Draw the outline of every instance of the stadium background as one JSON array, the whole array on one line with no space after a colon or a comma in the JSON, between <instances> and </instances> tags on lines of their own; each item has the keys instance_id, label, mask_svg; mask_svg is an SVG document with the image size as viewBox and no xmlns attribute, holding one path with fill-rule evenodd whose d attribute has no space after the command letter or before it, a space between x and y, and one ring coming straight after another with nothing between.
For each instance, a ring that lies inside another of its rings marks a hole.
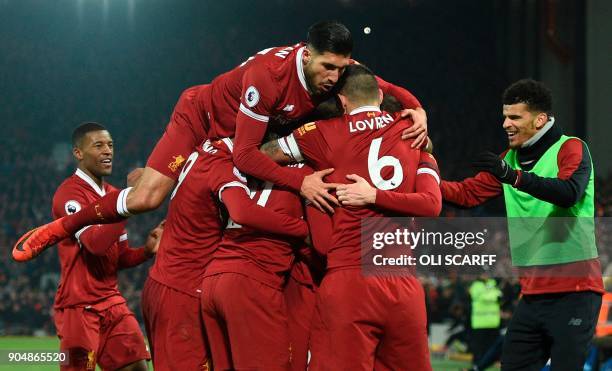
<instances>
[{"instance_id":1,"label":"stadium background","mask_svg":"<svg viewBox=\"0 0 612 371\"><path fill-rule=\"evenodd\" d=\"M612 135L611 125L609 53L612 35L612 3L605 0L576 1L570 0L391 0L383 2L352 0L307 1L303 0L233 1L109 0L0 0L0 244L6 253L0 254L0 336L0 348L13 347L54 348L56 340L7 337L20 335L54 336L50 311L60 272L56 253L51 250L29 264L17 265L10 260L10 247L19 233L50 219L51 198L56 187L73 169L69 139L72 128L84 120L100 121L110 129L116 145L112 183L121 186L128 171L143 164L164 127L180 92L189 86L208 82L265 47L291 44L304 39L308 26L320 19L338 19L348 26L355 38L354 57L387 80L408 88L420 99L428 113L429 130L444 178L454 179L470 175L469 160L482 149L503 150L506 141L501 126L500 92L512 81L526 76L542 80L554 90L556 121L567 131L589 141L597 174L598 216L612 215L612 158L608 142ZM431 322L461 321L461 307L467 305L466 282L451 278L426 282ZM141 321L139 298L150 263L120 273L120 289ZM147 231L164 216L164 210L134 218L129 224L130 239L138 245ZM503 215L502 204L493 202L470 212L446 207L445 215ZM512 297L512 282L508 282L508 296ZM369 35L362 32L366 25L372 29Z\"/></svg>"}]
</instances>

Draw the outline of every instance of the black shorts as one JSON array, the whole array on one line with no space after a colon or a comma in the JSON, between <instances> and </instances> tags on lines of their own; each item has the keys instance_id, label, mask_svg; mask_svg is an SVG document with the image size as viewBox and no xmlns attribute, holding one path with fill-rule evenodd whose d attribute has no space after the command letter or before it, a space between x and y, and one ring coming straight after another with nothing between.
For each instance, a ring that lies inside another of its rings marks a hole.
<instances>
[{"instance_id":1,"label":"black shorts","mask_svg":"<svg viewBox=\"0 0 612 371\"><path fill-rule=\"evenodd\" d=\"M539 371L551 359L551 369L555 371L562 370L575 371L582 370L587 354L588 349L594 334L602 299L601 294L589 291L583 292L533 295L526 295L521 298L510 322L503 346L502 361L502 371L529 370Z\"/></svg>"}]
</instances>

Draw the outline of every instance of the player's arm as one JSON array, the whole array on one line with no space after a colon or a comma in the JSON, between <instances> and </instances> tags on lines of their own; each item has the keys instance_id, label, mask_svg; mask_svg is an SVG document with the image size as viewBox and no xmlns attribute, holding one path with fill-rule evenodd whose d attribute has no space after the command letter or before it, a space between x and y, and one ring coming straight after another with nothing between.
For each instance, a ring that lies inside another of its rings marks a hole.
<instances>
[{"instance_id":1,"label":"player's arm","mask_svg":"<svg viewBox=\"0 0 612 371\"><path fill-rule=\"evenodd\" d=\"M572 207L583 197L589 182L590 177L592 170L592 164L590 154L585 143L579 139L568 139L560 149L557 158L558 170L557 177L553 178L542 177L530 172L524 171L518 171L518 179L516 188L533 196L541 200L566 208Z\"/></svg>"},{"instance_id":2,"label":"player's arm","mask_svg":"<svg viewBox=\"0 0 612 371\"><path fill-rule=\"evenodd\" d=\"M467 178L461 181L448 181L442 180L440 185L442 196L444 201L449 202L462 207L474 207L502 194L502 184L492 175L486 172L479 172L473 177Z\"/></svg>"},{"instance_id":3,"label":"player's arm","mask_svg":"<svg viewBox=\"0 0 612 371\"><path fill-rule=\"evenodd\" d=\"M415 96L410 92L403 88L388 82L377 76L379 87L385 95L391 95L397 99L404 109L401 112L401 117L410 117L414 123L414 124L402 132L402 139L410 139L414 138L414 142L411 144L412 148L419 148L427 144L427 118L426 111L422 108L421 104Z\"/></svg>"},{"instance_id":4,"label":"player's arm","mask_svg":"<svg viewBox=\"0 0 612 371\"><path fill-rule=\"evenodd\" d=\"M332 217L328 214L319 210L311 204L310 204L305 207L305 213L310 232L310 238L312 245L318 254L325 256L330 247L331 247L333 230Z\"/></svg>"},{"instance_id":5,"label":"player's arm","mask_svg":"<svg viewBox=\"0 0 612 371\"><path fill-rule=\"evenodd\" d=\"M258 150L267 129L270 116L273 112L278 98L278 90L267 69L257 68L252 68L244 74L242 83L243 87L241 101L236 119L236 131L234 140L233 159L235 164L238 169L259 179L270 181L277 185L286 187L299 192L304 178L283 168Z\"/></svg>"},{"instance_id":6,"label":"player's arm","mask_svg":"<svg viewBox=\"0 0 612 371\"><path fill-rule=\"evenodd\" d=\"M130 245L127 237L127 233L124 234L120 240L119 251L118 268L123 269L130 268L141 264L155 255L158 249L162 237L165 220L164 220L148 233L147 239L143 247L133 248Z\"/></svg>"},{"instance_id":7,"label":"player's arm","mask_svg":"<svg viewBox=\"0 0 612 371\"><path fill-rule=\"evenodd\" d=\"M541 200L566 208L571 207L582 198L587 187L592 169L591 158L587 146L579 139L569 139L561 146L557 158L558 172L555 178L542 177L527 171L512 169L508 163L503 159L504 155L498 156L490 152L481 153L475 163L475 167L485 172L499 182L510 185Z\"/></svg>"},{"instance_id":8,"label":"player's arm","mask_svg":"<svg viewBox=\"0 0 612 371\"><path fill-rule=\"evenodd\" d=\"M333 168L327 168L327 162L326 158L327 150L326 142L319 130L317 130L317 122L310 122L295 130L289 135L269 142L262 145L261 151L268 157L277 162L282 164L302 162L307 160L317 171L310 175L305 176L299 193L321 211L333 213L333 208L331 204L339 206L339 204L335 197L330 194L329 191L335 189L338 184L334 183L327 183L323 182L323 178L333 172Z\"/></svg>"},{"instance_id":9,"label":"player's arm","mask_svg":"<svg viewBox=\"0 0 612 371\"><path fill-rule=\"evenodd\" d=\"M422 152L416 176L416 183L415 192L411 193L402 193L389 190L381 190L371 186L365 179L355 174L347 175L347 178L354 181L356 183L340 186L337 191L339 200L345 205L350 206L357 206L374 205L378 207L389 211L406 215L428 217L438 216L441 210L442 204L442 199L439 186L440 179L438 172L437 165L432 155Z\"/></svg>"},{"instance_id":10,"label":"player's arm","mask_svg":"<svg viewBox=\"0 0 612 371\"><path fill-rule=\"evenodd\" d=\"M230 218L235 222L241 225L250 227L263 232L278 234L304 239L308 234L308 226L304 220L278 213L264 207L259 206L254 200L250 198L248 188L244 187L227 185L229 186L221 189L220 194L221 200L227 208Z\"/></svg>"}]
</instances>

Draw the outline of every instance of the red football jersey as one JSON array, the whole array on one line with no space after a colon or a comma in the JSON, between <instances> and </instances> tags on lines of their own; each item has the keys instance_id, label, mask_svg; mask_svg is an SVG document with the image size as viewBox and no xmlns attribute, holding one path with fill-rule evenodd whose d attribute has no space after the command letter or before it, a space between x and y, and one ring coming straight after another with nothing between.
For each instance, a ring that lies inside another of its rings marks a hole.
<instances>
[{"instance_id":1,"label":"red football jersey","mask_svg":"<svg viewBox=\"0 0 612 371\"><path fill-rule=\"evenodd\" d=\"M290 136L279 139L279 144L285 153L300 161L305 159L317 170L331 168L336 170L325 180L329 182L349 183L345 175L356 174L366 179L371 184L380 190L407 193L415 192L417 174L430 174L439 182L439 176L432 156L417 149L410 149L411 141L401 140L401 132L413 123L406 120L398 120L374 106L365 106L339 118L309 123L295 130ZM347 207L337 208L333 216L333 229L332 238L327 255L328 269L352 266L359 266L361 262L361 222L364 217L400 216L373 206L371 207ZM434 165L421 168L420 164L433 161Z\"/></svg>"},{"instance_id":2,"label":"red football jersey","mask_svg":"<svg viewBox=\"0 0 612 371\"><path fill-rule=\"evenodd\" d=\"M206 272L206 276L228 272L232 272L244 274L271 286L277 288L281 287L293 263L295 250L303 245L303 241L296 241L283 235L265 232L237 224L230 219L225 230L223 239L214 255L214 259ZM303 205L299 195L289 190L275 186L268 182L254 181L252 185L251 200L259 205L279 214L284 214L296 218L303 218ZM290 170L303 175L312 174L312 169L302 163L288 166Z\"/></svg>"},{"instance_id":3,"label":"red football jersey","mask_svg":"<svg viewBox=\"0 0 612 371\"><path fill-rule=\"evenodd\" d=\"M267 123L272 116L279 116L291 120L299 119L312 111L316 104L310 96L303 71L302 56L304 49L304 44L299 43L292 46L267 48L257 53L235 68L215 78L211 84L200 90L198 98L210 124L209 138L234 137L237 120L255 121L251 124Z\"/></svg>"},{"instance_id":4,"label":"red football jersey","mask_svg":"<svg viewBox=\"0 0 612 371\"><path fill-rule=\"evenodd\" d=\"M59 243L58 251L61 268L61 276L58 290L56 294L54 308L61 308L79 306L90 306L101 310L116 304L125 302L118 289L117 282L117 272L120 267L120 257L129 247L127 239L127 231L122 234L117 242L111 246L103 256L96 256L82 246L79 239L82 233L87 230L89 226L78 231L71 238L65 239ZM98 200L107 193L117 189L105 182L101 188L83 170L77 169L75 174L66 179L57 189L53 198L52 214L55 219L77 212L89 204Z\"/></svg>"},{"instance_id":5,"label":"red football jersey","mask_svg":"<svg viewBox=\"0 0 612 371\"><path fill-rule=\"evenodd\" d=\"M292 46L267 48L257 53L235 68L219 76L209 84L193 87L185 91L180 101L188 101L189 113L181 113L192 127L191 134L181 139L191 141L194 146L204 139L217 139L227 137L236 137L234 161L238 168L256 177L298 191L304 178L293 176L257 150L265 134L268 121L274 116L276 122L287 123L304 117L311 112L318 103L328 97L312 96L309 92L302 59L305 48L303 42ZM383 92L394 95L405 108L414 108L421 105L410 92L379 79L379 83Z\"/></svg>"},{"instance_id":6,"label":"red football jersey","mask_svg":"<svg viewBox=\"0 0 612 371\"><path fill-rule=\"evenodd\" d=\"M191 154L182 169L177 185L172 193L163 235L157 254L155 263L149 272L153 279L174 289L199 298L201 282L205 269L210 262L218 244L221 240L224 225L219 210L220 205L219 196L222 190L228 187L241 187L250 192L244 180L238 177L233 164L230 150L232 143L228 138L214 143L207 141Z\"/></svg>"}]
</instances>

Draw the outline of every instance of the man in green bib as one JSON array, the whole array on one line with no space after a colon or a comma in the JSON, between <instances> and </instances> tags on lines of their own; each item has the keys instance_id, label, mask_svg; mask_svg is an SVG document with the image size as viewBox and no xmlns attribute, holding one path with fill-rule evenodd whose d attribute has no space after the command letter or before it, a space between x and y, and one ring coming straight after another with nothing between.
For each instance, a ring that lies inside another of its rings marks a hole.
<instances>
[{"instance_id":1,"label":"man in green bib","mask_svg":"<svg viewBox=\"0 0 612 371\"><path fill-rule=\"evenodd\" d=\"M591 158L586 144L578 138L563 135L552 114L552 94L541 82L525 79L516 82L506 89L503 95L503 128L508 135L509 149L500 155L489 152L482 153L474 163L478 175L459 182L442 181L441 187L444 200L466 207L472 207L503 194L507 213L512 263L519 270L522 296L509 325L502 353L502 370L540 370L550 357L552 370L582 370L588 347L593 336L604 290L594 234L594 176Z\"/></svg>"}]
</instances>

